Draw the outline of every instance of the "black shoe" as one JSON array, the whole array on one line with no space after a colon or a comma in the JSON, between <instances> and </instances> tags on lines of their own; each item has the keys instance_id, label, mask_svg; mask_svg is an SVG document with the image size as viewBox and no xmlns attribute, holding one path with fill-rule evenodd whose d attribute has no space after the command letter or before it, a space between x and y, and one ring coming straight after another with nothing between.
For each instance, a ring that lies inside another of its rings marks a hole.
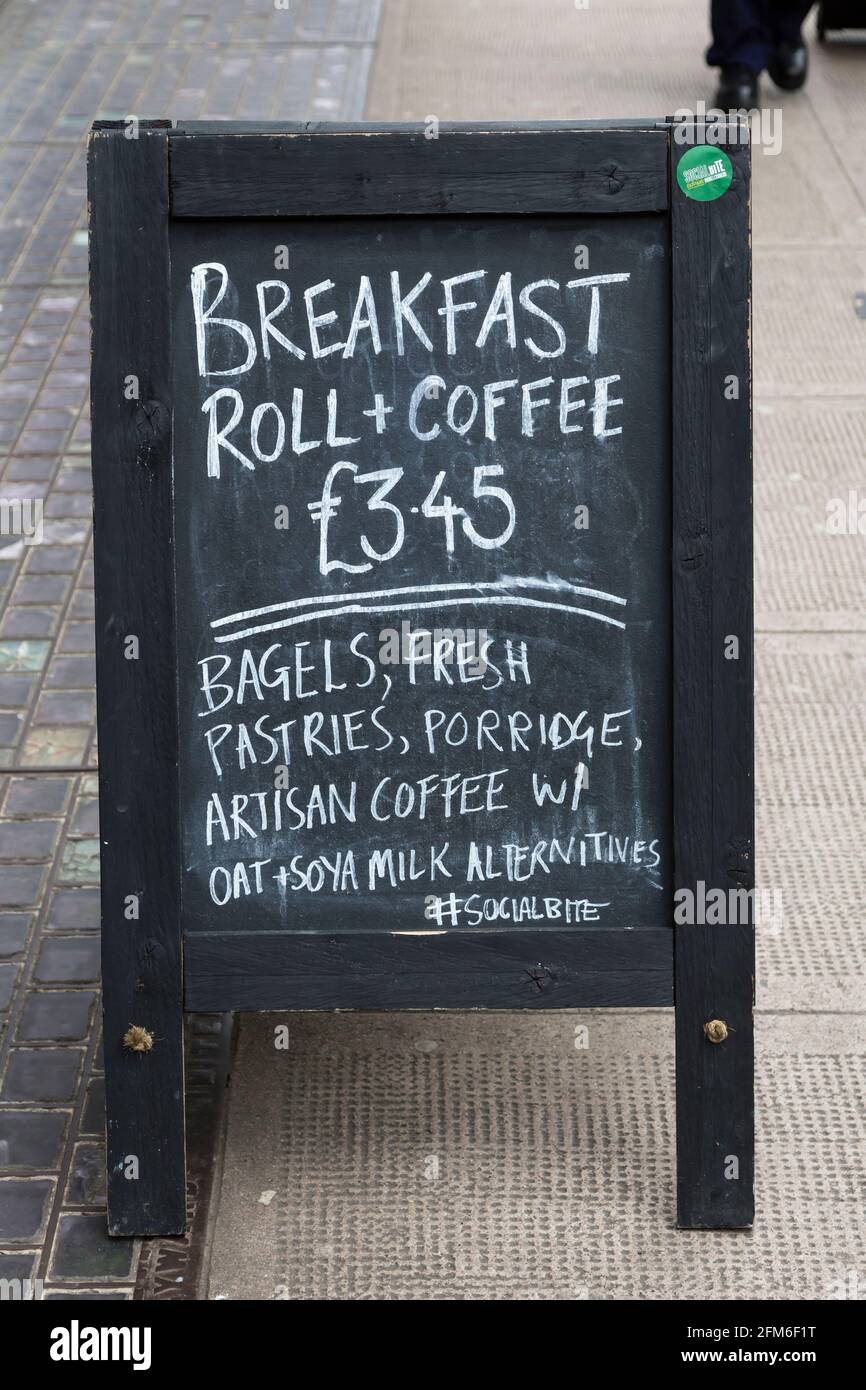
<instances>
[{"instance_id":1,"label":"black shoe","mask_svg":"<svg viewBox=\"0 0 866 1390\"><path fill-rule=\"evenodd\" d=\"M793 91L802 87L805 83L808 71L808 50L802 40L795 43L784 42L778 45L767 65L767 70L775 85L784 91Z\"/></svg>"},{"instance_id":2,"label":"black shoe","mask_svg":"<svg viewBox=\"0 0 866 1390\"><path fill-rule=\"evenodd\" d=\"M742 66L721 68L720 79L715 101L716 106L725 111L744 109L750 110L758 105L758 74Z\"/></svg>"}]
</instances>

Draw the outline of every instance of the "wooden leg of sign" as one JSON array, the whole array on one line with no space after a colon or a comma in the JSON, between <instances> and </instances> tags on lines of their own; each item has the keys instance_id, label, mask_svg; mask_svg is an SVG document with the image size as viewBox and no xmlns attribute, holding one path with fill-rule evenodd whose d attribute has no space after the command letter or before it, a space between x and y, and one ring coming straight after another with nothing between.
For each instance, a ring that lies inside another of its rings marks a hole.
<instances>
[{"instance_id":1,"label":"wooden leg of sign","mask_svg":"<svg viewBox=\"0 0 866 1390\"><path fill-rule=\"evenodd\" d=\"M92 401L102 918L102 954L109 1230L120 1237L183 1233L185 1225L185 1180L181 957L177 806L177 724L174 703L174 615L171 508L170 310L168 236L168 159L166 123L105 123L91 135L88 157L91 222L91 289L93 320Z\"/></svg>"},{"instance_id":2,"label":"wooden leg of sign","mask_svg":"<svg viewBox=\"0 0 866 1390\"><path fill-rule=\"evenodd\" d=\"M748 891L754 882L753 827L752 556L749 320L750 268L747 253L749 218L749 153L745 126L723 147L734 172L729 190L712 202L687 197L676 182L676 163L692 148L706 144L706 130L678 125L671 143L672 298L673 310L673 580L675 969L678 1202L678 1224L692 1228L738 1228L753 1220L753 910Z\"/></svg>"},{"instance_id":3,"label":"wooden leg of sign","mask_svg":"<svg viewBox=\"0 0 866 1390\"><path fill-rule=\"evenodd\" d=\"M738 1228L751 1226L754 1212L753 1187L754 1116L753 1107L753 931L750 925L684 925L676 928L675 972L677 1155L677 1217L679 1226L690 1228Z\"/></svg>"}]
</instances>

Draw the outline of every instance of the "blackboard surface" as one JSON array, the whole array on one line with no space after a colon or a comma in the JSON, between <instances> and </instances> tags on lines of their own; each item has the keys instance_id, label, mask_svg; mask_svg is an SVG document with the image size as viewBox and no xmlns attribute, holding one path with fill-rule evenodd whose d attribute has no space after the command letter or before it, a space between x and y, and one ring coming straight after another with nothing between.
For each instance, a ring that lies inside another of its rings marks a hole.
<instances>
[{"instance_id":1,"label":"blackboard surface","mask_svg":"<svg viewBox=\"0 0 866 1390\"><path fill-rule=\"evenodd\" d=\"M620 220L462 218L177 223L172 233L175 504L183 919L186 931L595 927L657 927L670 925L670 493L669 266L665 218L640 214Z\"/></svg>"}]
</instances>

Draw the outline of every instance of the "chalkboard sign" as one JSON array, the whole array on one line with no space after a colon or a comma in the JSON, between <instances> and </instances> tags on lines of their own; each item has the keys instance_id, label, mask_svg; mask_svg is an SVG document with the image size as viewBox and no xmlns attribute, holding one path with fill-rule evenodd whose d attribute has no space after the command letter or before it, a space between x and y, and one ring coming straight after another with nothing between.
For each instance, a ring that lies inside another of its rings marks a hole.
<instances>
[{"instance_id":1,"label":"chalkboard sign","mask_svg":"<svg viewBox=\"0 0 866 1390\"><path fill-rule=\"evenodd\" d=\"M676 926L675 894L752 885L748 151L737 125L725 132L731 186L710 201L676 178L678 160L701 144L701 131L664 121L615 126L442 127L435 142L415 128L99 124L91 138L94 464L110 1228L121 1234L182 1230L184 1222L182 1010L572 1007L677 1004L679 1219L682 1225L745 1225L751 1220L751 915L721 931L699 918Z\"/></svg>"}]
</instances>

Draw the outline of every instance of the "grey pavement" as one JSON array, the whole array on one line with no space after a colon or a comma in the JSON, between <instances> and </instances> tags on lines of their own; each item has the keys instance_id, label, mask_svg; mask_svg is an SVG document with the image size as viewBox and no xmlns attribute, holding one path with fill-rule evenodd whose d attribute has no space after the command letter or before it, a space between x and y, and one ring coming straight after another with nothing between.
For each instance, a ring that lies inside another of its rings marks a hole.
<instances>
[{"instance_id":1,"label":"grey pavement","mask_svg":"<svg viewBox=\"0 0 866 1390\"><path fill-rule=\"evenodd\" d=\"M109 1241L105 1224L101 1053L98 1028L99 890L88 405L89 369L84 136L96 118L360 119L378 20L378 0L292 0L287 8L266 0L158 0L143 6L126 0L6 0L0 6L0 497L4 509L0 543L0 1279L41 1281L44 1298L127 1299L134 1293L166 1298L194 1290L202 1261L189 1242ZM195 1017L188 1027L188 1125L207 1142L203 1117L219 1084L226 1024L219 1018ZM190 1169L189 1204L195 1229L211 1156L202 1151ZM41 535L33 529L42 505Z\"/></svg>"},{"instance_id":2,"label":"grey pavement","mask_svg":"<svg viewBox=\"0 0 866 1390\"><path fill-rule=\"evenodd\" d=\"M301 1016L292 1021L289 1051L272 1046L276 1015L241 1020L210 1280L211 1297L435 1299L860 1298L866 1297L866 1120L863 1103L866 1074L866 876L861 831L866 792L863 734L866 701L866 534L827 527L835 499L862 499L866 532L866 154L852 134L866 105L866 47L816 50L808 89L790 98L765 85L767 149L781 129L780 152L754 151L757 876L778 906L759 930L757 996L757 1216L752 1233L677 1232L674 1228L673 1026L669 1012L644 1010L552 1014ZM691 0L591 0L587 9L558 0L386 0L365 115L378 121L659 116L713 97L705 66L706 7ZM589 1049L575 1050L575 1023L589 1026Z\"/></svg>"}]
</instances>

